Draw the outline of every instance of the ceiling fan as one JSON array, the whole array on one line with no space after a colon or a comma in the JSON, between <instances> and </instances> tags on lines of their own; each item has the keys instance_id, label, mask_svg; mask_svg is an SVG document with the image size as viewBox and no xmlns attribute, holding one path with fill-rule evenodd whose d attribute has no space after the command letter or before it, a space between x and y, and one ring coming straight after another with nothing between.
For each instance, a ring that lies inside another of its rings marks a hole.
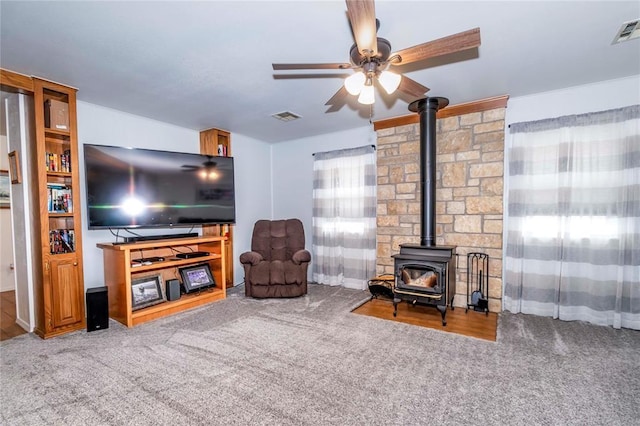
<instances>
[{"instance_id":1,"label":"ceiling fan","mask_svg":"<svg viewBox=\"0 0 640 426\"><path fill-rule=\"evenodd\" d=\"M327 112L338 111L344 104L348 95L357 95L359 103L369 105L375 103L374 84L376 80L389 95L397 90L415 99L421 98L430 89L406 76L389 71L389 67L402 65L478 47L480 43L480 29L476 28L400 50L392 54L390 41L376 36L380 21L376 20L374 0L346 0L347 13L356 43L350 49L350 63L308 63L272 64L274 70L331 69L352 69L357 71L345 79L344 84L325 105L331 105Z\"/></svg>"}]
</instances>

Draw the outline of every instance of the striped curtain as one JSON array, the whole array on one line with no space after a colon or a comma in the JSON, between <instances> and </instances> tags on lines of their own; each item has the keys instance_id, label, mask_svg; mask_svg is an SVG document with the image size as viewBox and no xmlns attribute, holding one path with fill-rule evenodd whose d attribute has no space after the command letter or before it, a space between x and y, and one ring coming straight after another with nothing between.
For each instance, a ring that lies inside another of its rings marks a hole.
<instances>
[{"instance_id":1,"label":"striped curtain","mask_svg":"<svg viewBox=\"0 0 640 426\"><path fill-rule=\"evenodd\" d=\"M314 282L329 285L339 285L350 288L365 289L367 282L375 273L376 251L376 159L374 147L369 145L364 147L319 153L314 154L313 212L312 249L313 253L312 278Z\"/></svg>"},{"instance_id":2,"label":"striped curtain","mask_svg":"<svg viewBox=\"0 0 640 426\"><path fill-rule=\"evenodd\" d=\"M503 305L505 310L552 317L567 320L582 320L601 325L640 329L640 105L613 110L511 125L507 148L505 240L505 264Z\"/></svg>"}]
</instances>

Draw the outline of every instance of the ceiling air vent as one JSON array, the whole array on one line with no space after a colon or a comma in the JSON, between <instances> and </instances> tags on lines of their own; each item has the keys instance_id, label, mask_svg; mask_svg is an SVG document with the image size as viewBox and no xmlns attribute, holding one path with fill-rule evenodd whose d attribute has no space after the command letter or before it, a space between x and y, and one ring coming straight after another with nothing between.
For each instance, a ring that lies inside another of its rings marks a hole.
<instances>
[{"instance_id":1,"label":"ceiling air vent","mask_svg":"<svg viewBox=\"0 0 640 426\"><path fill-rule=\"evenodd\" d=\"M640 18L635 20L623 23L621 27L617 33L612 43L612 44L616 44L625 41L640 37Z\"/></svg>"},{"instance_id":2,"label":"ceiling air vent","mask_svg":"<svg viewBox=\"0 0 640 426\"><path fill-rule=\"evenodd\" d=\"M301 116L297 114L288 111L284 111L284 112L277 113L272 115L272 117L285 122L292 121L301 118Z\"/></svg>"}]
</instances>

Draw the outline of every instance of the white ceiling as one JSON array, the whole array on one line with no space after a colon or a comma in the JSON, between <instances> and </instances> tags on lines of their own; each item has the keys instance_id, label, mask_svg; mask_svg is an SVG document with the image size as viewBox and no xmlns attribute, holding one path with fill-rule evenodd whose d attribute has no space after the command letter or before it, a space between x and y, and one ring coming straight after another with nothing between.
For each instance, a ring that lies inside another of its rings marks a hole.
<instances>
[{"instance_id":1,"label":"white ceiling","mask_svg":"<svg viewBox=\"0 0 640 426\"><path fill-rule=\"evenodd\" d=\"M353 101L338 112L326 114L325 102L341 87L343 71L319 71L273 72L271 63L348 62L352 39L344 1L247 1L37 2L0 1L0 67L25 74L38 76L79 88L78 99L196 130L216 127L272 143L369 125L369 108ZM394 51L479 26L483 44L476 50L396 68L432 90L427 95L448 97L452 105L506 94L512 97L640 74L640 39L612 45L612 41L622 23L640 17L640 2L586 1L472 1L376 1L376 15L382 23L377 35L390 41ZM409 114L406 101L381 98L379 90L373 112L373 120ZM304 117L298 121L280 122L269 115L288 110ZM275 78L279 74L297 74L308 78Z\"/></svg>"}]
</instances>

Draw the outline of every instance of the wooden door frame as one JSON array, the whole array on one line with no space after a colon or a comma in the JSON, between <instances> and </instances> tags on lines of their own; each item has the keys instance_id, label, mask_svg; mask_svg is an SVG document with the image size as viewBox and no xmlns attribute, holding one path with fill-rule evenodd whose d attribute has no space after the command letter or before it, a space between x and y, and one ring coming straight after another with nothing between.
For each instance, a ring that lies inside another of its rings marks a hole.
<instances>
[{"instance_id":1,"label":"wooden door frame","mask_svg":"<svg viewBox=\"0 0 640 426\"><path fill-rule=\"evenodd\" d=\"M20 268L14 269L15 286L16 308L16 324L29 332L33 332L35 325L35 311L33 288L33 282L29 281L28 277L19 276L20 272ZM22 94L33 97L34 93L33 77L28 76L4 69L0 68L0 90L5 92ZM26 321L18 316L18 312L22 304L18 297L21 292L26 290L26 297L24 298L27 302L28 308L28 317ZM12 244L15 258L17 237L14 233L12 228ZM26 283L25 289L18 289L20 281ZM28 161L24 152L22 161ZM26 238L25 234L18 237ZM13 208L10 213L13 217ZM15 222L14 217L11 222Z\"/></svg>"}]
</instances>

